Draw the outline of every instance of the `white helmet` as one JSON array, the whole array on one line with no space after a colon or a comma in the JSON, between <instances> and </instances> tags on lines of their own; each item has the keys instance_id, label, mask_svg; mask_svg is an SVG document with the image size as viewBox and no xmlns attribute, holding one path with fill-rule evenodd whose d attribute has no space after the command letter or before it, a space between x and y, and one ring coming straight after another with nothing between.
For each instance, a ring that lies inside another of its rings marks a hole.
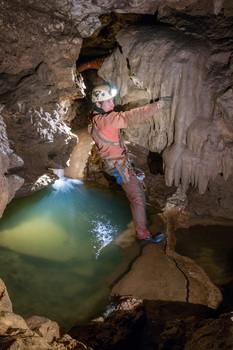
<instances>
[{"instance_id":1,"label":"white helmet","mask_svg":"<svg viewBox=\"0 0 233 350\"><path fill-rule=\"evenodd\" d=\"M92 102L100 102L112 99L116 94L117 91L110 86L108 85L101 85L93 88L92 93Z\"/></svg>"}]
</instances>

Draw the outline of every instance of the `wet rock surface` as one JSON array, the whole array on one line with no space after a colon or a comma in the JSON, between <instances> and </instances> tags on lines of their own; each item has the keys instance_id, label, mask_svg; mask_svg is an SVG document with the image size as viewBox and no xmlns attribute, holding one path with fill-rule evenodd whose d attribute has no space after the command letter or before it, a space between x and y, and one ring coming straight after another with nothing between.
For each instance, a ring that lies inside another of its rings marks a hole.
<instances>
[{"instance_id":1,"label":"wet rock surface","mask_svg":"<svg viewBox=\"0 0 233 350\"><path fill-rule=\"evenodd\" d=\"M2 280L0 280L0 348L4 350L7 349L21 349L19 350L27 349L42 350L57 349L62 350L75 349L80 350L91 349L80 342L73 339L61 329L57 323L43 317L33 316L25 320L20 316L13 313L11 303L5 286Z\"/></svg>"},{"instance_id":2,"label":"wet rock surface","mask_svg":"<svg viewBox=\"0 0 233 350\"><path fill-rule=\"evenodd\" d=\"M130 270L112 289L111 293L118 295L137 295L145 300L167 300L186 301L187 294L186 293L186 287L187 281L185 277L179 269L176 269L175 262L166 255L164 253L164 243L159 244L151 244L142 248L141 256L133 263Z\"/></svg>"},{"instance_id":3,"label":"wet rock surface","mask_svg":"<svg viewBox=\"0 0 233 350\"><path fill-rule=\"evenodd\" d=\"M216 318L216 316L211 309L204 308L199 305L185 304L187 303L151 302L146 301L140 303L138 299L134 297L129 297L124 300L119 302L118 308L104 320L98 319L85 326L78 326L73 328L70 333L75 338L81 337L82 341L91 344L94 349L150 349L170 350L179 349L207 349L208 347L212 349L230 349L232 346L232 314L223 314L220 318ZM131 307L126 308L122 305L131 305Z\"/></svg>"},{"instance_id":4,"label":"wet rock surface","mask_svg":"<svg viewBox=\"0 0 233 350\"><path fill-rule=\"evenodd\" d=\"M130 297L122 297L119 301L114 311L106 318L99 318L86 325L76 326L67 334L54 322L43 317L33 316L25 320L12 312L10 304L7 311L5 301L0 300L0 344L2 349L57 349L63 350L70 349L84 350L89 349L129 349L133 347L135 349L172 349L176 348L195 349L205 349L208 347L215 349L230 349L232 345L232 314L223 314L219 319L214 311L203 306L179 302L143 301L139 297ZM4 284L1 283L1 294L6 292Z\"/></svg>"},{"instance_id":5,"label":"wet rock surface","mask_svg":"<svg viewBox=\"0 0 233 350\"><path fill-rule=\"evenodd\" d=\"M25 184L17 191L17 196L27 195L36 190L45 186L36 185L37 180L42 176L47 173L48 179L46 185L50 184L49 177L54 178L53 172L48 170L51 168L65 168L70 155L77 142L77 137L71 133L69 128L60 120L58 112L52 114L44 111L42 107L38 110L32 108L28 111L23 111L11 114L5 109L1 112L6 124L7 135L17 155L23 159L23 165L13 168L14 173L21 177L25 180Z\"/></svg>"},{"instance_id":6,"label":"wet rock surface","mask_svg":"<svg viewBox=\"0 0 233 350\"><path fill-rule=\"evenodd\" d=\"M222 53L222 59L214 52L219 50L218 44L212 45L203 37L201 41L197 41L196 36L176 32L172 29L161 26L146 26L142 27L129 26L118 31L116 36L121 48L116 50L103 64L98 73L106 80L117 86L120 92L119 99L120 104L138 105L147 103L161 96L173 96L171 110L168 112L162 112L145 122L143 128L139 125L127 129L125 134L128 139L154 152L163 153L166 185L170 186L174 183L176 187L181 183L184 194L190 185L197 186L201 195L205 192L210 180L214 180L221 173L225 180L232 176L232 150L229 142L232 137L231 121L232 117L232 90L229 86L232 82L232 71L228 64L231 53L231 49ZM218 85L223 69L227 75L221 80L221 91ZM115 65L117 61L117 69L113 69ZM217 73L213 78L213 70ZM227 89L222 89L223 84ZM120 72L121 79L118 78Z\"/></svg>"},{"instance_id":7,"label":"wet rock surface","mask_svg":"<svg viewBox=\"0 0 233 350\"><path fill-rule=\"evenodd\" d=\"M88 132L86 127L84 128L80 128L76 133L76 134L78 138L78 143L77 145L72 152L69 163L69 166L65 168L64 175L65 176L69 178L72 178L82 180L86 179L85 169L86 167L87 160L91 151L92 147L93 141Z\"/></svg>"},{"instance_id":8,"label":"wet rock surface","mask_svg":"<svg viewBox=\"0 0 233 350\"><path fill-rule=\"evenodd\" d=\"M7 173L13 168L22 166L23 160L18 156L14 152L11 148L10 145L6 130L6 125L1 117L0 118L0 157L1 155L0 162L0 181L1 187L0 193L1 197L0 206L0 218L4 211L7 204L11 201L14 196L16 191L21 187L24 182L23 178L20 177L14 174L11 175Z\"/></svg>"}]
</instances>

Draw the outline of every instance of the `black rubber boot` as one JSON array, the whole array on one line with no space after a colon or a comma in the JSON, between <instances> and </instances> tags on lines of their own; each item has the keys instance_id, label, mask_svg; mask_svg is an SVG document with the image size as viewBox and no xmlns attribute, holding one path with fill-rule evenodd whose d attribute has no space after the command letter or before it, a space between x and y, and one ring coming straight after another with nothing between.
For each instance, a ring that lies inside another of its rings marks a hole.
<instances>
[{"instance_id":1,"label":"black rubber boot","mask_svg":"<svg viewBox=\"0 0 233 350\"><path fill-rule=\"evenodd\" d=\"M144 239L140 239L136 240L141 244L144 245L152 243L158 243L162 242L165 238L166 237L164 233L159 233L155 236L152 236Z\"/></svg>"}]
</instances>

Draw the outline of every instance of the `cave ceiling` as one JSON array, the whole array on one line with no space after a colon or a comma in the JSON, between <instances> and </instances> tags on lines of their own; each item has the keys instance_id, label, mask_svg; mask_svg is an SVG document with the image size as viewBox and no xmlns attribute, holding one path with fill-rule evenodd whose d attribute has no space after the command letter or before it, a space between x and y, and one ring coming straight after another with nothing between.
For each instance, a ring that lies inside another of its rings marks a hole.
<instances>
[{"instance_id":1,"label":"cave ceiling","mask_svg":"<svg viewBox=\"0 0 233 350\"><path fill-rule=\"evenodd\" d=\"M2 0L0 6L1 45L0 50L1 81L0 88L1 118L1 163L0 172L4 205L11 200L18 188L22 190L20 195L27 194L39 177L51 168L64 168L78 140L68 127L78 115L78 125L86 125L85 102L88 106L85 84L87 78L109 81L120 89L118 105L133 106L144 104L164 95L173 95L171 114L162 115L146 122L141 128L133 127L125 131L125 137L153 152L160 153L164 159L166 186L181 185L184 193L189 189L190 185L198 188L199 193L204 194L213 181L231 184L233 169L232 131L233 39L233 5L231 0L183 0L152 0L144 1L136 0L108 1L90 0L86 1L64 0L42 1L32 0ZM103 55L108 56L99 71L78 74L76 65ZM222 201L222 206L232 206L227 202Z\"/></svg>"}]
</instances>

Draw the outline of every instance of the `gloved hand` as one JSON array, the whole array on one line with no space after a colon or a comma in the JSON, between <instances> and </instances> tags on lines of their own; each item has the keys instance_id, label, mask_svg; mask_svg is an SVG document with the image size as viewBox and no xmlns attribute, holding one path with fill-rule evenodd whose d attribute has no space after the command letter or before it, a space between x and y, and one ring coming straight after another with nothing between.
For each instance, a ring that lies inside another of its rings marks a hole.
<instances>
[{"instance_id":1,"label":"gloved hand","mask_svg":"<svg viewBox=\"0 0 233 350\"><path fill-rule=\"evenodd\" d=\"M170 108L172 102L172 98L171 96L167 96L165 97L161 97L157 103L158 104L158 108L161 109L166 110Z\"/></svg>"}]
</instances>

